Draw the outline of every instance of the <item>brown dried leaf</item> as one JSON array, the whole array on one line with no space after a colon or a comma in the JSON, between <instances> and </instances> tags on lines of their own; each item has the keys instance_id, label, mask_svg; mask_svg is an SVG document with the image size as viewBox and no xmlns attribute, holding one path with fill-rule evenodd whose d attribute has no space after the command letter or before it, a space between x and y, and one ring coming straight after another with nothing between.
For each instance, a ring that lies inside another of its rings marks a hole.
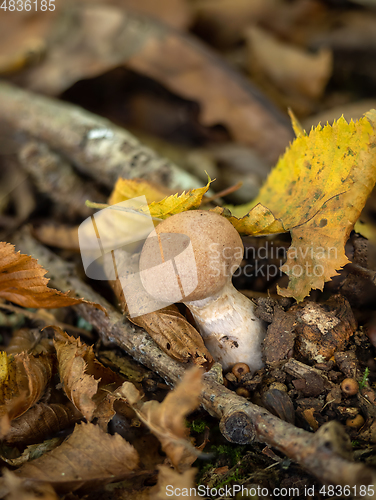
<instances>
[{"instance_id":1,"label":"brown dried leaf","mask_svg":"<svg viewBox=\"0 0 376 500\"><path fill-rule=\"evenodd\" d=\"M4 350L9 354L17 354L22 352L26 352L34 355L38 355L42 353L54 353L54 349L51 340L45 337L45 334L38 329L22 328L14 332L8 345Z\"/></svg>"},{"instance_id":2,"label":"brown dried leaf","mask_svg":"<svg viewBox=\"0 0 376 500\"><path fill-rule=\"evenodd\" d=\"M77 226L72 227L65 225L59 225L56 223L52 224L47 224L37 227L33 229L33 233L37 239L44 244L49 246L53 246L58 248L62 248L74 251L79 251L78 230Z\"/></svg>"},{"instance_id":3,"label":"brown dried leaf","mask_svg":"<svg viewBox=\"0 0 376 500\"><path fill-rule=\"evenodd\" d=\"M59 94L78 80L98 75L122 64L160 82L178 95L201 103L201 121L206 126L224 123L237 141L253 147L262 156L272 162L276 161L292 137L288 122L241 74L237 73L213 52L191 36L179 33L150 19L135 15L129 11L123 11L101 5L75 6L65 19L65 25L59 24L52 27L48 55L39 66L27 72L20 82L29 89L50 94ZM66 43L68 35L71 43Z\"/></svg>"},{"instance_id":4,"label":"brown dried leaf","mask_svg":"<svg viewBox=\"0 0 376 500\"><path fill-rule=\"evenodd\" d=\"M86 301L68 296L68 294L47 287L48 279L44 277L47 272L37 261L30 256L15 251L15 247L9 243L0 242L0 298L5 299L24 307L37 308L55 308L76 305ZM97 307L103 310L101 306L91 303Z\"/></svg>"},{"instance_id":5,"label":"brown dried leaf","mask_svg":"<svg viewBox=\"0 0 376 500\"><path fill-rule=\"evenodd\" d=\"M9 422L22 415L39 400L52 375L54 358L49 355L43 355L36 357L26 353L17 354L16 356L7 356L6 353L0 353L0 414L1 418L0 437L4 437L9 429Z\"/></svg>"},{"instance_id":6,"label":"brown dried leaf","mask_svg":"<svg viewBox=\"0 0 376 500\"><path fill-rule=\"evenodd\" d=\"M41 456L45 453L53 450L62 444L64 437L60 436L44 441L40 443L34 444L27 446L19 456L14 456L17 451L17 447L10 447L3 444L0 449L1 451L0 458L8 464L13 467L20 467L25 463ZM1 497L1 490L0 492L0 499Z\"/></svg>"},{"instance_id":7,"label":"brown dried leaf","mask_svg":"<svg viewBox=\"0 0 376 500\"><path fill-rule=\"evenodd\" d=\"M195 486L195 476L198 470L192 467L181 474L170 468L164 465L158 466L159 472L157 485L153 487L150 493L150 500L164 500L170 496L171 485L173 486L173 489L178 488L182 491L186 488L190 492ZM196 495L184 496L189 499L196 498ZM170 486L169 490L167 490L167 486Z\"/></svg>"},{"instance_id":8,"label":"brown dried leaf","mask_svg":"<svg viewBox=\"0 0 376 500\"><path fill-rule=\"evenodd\" d=\"M157 311L133 318L129 318L133 323L145 329L162 350L171 357L181 362L187 362L192 359L196 365L208 367L213 363L213 359L204 344L202 337L198 332L186 319L179 311L177 307L173 305Z\"/></svg>"},{"instance_id":9,"label":"brown dried leaf","mask_svg":"<svg viewBox=\"0 0 376 500\"><path fill-rule=\"evenodd\" d=\"M118 394L127 399L130 404L140 419L160 441L163 449L173 464L177 469L187 461L187 452L194 456L197 456L197 451L190 443L187 439L189 432L185 424L184 417L198 407L202 384L201 379L202 371L197 367L193 367L185 373L183 378L179 385L165 397L164 401L160 403L154 400L145 402L137 401L139 398L135 393L134 389L128 381L119 389ZM131 401L136 401L132 405Z\"/></svg>"},{"instance_id":10,"label":"brown dried leaf","mask_svg":"<svg viewBox=\"0 0 376 500\"><path fill-rule=\"evenodd\" d=\"M75 424L76 426L73 433L61 446L37 459L25 464L14 472L18 477L24 479L32 479L34 483L48 482L59 492L75 491L82 488L88 489L103 486L108 483L121 480L130 475L138 466L139 457L135 449L118 434L112 436L102 431L99 426L88 423Z\"/></svg>"},{"instance_id":11,"label":"brown dried leaf","mask_svg":"<svg viewBox=\"0 0 376 500\"><path fill-rule=\"evenodd\" d=\"M52 404L38 403L21 416L13 421L4 441L9 445L17 443L24 445L42 442L46 437L71 426L78 421L82 419L82 414L71 403L65 404Z\"/></svg>"},{"instance_id":12,"label":"brown dried leaf","mask_svg":"<svg viewBox=\"0 0 376 500\"><path fill-rule=\"evenodd\" d=\"M266 20L268 21L272 17L276 16L276 12L281 2L278 0L206 0L196 0L193 4L196 16L196 24L198 24L200 33L205 33L205 40L208 36L217 46L226 47L233 46L241 41L247 26L262 23Z\"/></svg>"},{"instance_id":13,"label":"brown dried leaf","mask_svg":"<svg viewBox=\"0 0 376 500\"><path fill-rule=\"evenodd\" d=\"M98 418L101 426L105 427L114 414L113 404L116 398L111 392L124 382L124 379L108 368L104 367L96 358L92 347L81 342L80 338L77 339L68 335L60 329L55 327L56 333L54 343L57 353L60 378L64 388L65 393L79 411L90 421L94 418Z\"/></svg>"},{"instance_id":14,"label":"brown dried leaf","mask_svg":"<svg viewBox=\"0 0 376 500\"><path fill-rule=\"evenodd\" d=\"M58 500L58 496L51 485L45 483L37 484L30 483L26 484L12 472L6 469L3 470L4 486L10 493L6 496L7 500Z\"/></svg>"},{"instance_id":15,"label":"brown dried leaf","mask_svg":"<svg viewBox=\"0 0 376 500\"><path fill-rule=\"evenodd\" d=\"M327 49L322 49L318 54L313 54L296 47L275 39L272 35L258 27L252 27L247 30L247 39L251 69L261 72L280 90L285 94L302 96L312 99L318 99L322 94L332 72L332 55L331 51Z\"/></svg>"}]
</instances>

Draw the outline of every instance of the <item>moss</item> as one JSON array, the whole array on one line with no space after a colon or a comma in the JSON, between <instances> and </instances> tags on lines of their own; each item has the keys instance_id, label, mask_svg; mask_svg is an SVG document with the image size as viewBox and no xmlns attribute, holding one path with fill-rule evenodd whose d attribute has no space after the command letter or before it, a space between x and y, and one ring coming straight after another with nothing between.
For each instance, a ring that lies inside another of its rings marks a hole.
<instances>
[{"instance_id":1,"label":"moss","mask_svg":"<svg viewBox=\"0 0 376 500\"><path fill-rule=\"evenodd\" d=\"M359 390L363 389L367 384L368 382L369 368L367 367L366 366L364 374L360 382L359 383Z\"/></svg>"}]
</instances>

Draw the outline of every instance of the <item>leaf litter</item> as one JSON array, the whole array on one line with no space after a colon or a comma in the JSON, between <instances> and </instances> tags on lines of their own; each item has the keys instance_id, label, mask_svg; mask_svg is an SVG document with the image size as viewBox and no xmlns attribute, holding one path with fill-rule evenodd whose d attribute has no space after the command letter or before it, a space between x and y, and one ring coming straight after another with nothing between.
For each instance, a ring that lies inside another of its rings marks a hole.
<instances>
[{"instance_id":1,"label":"leaf litter","mask_svg":"<svg viewBox=\"0 0 376 500\"><path fill-rule=\"evenodd\" d=\"M290 277L277 276L269 293L269 281L238 279L239 288L252 288L260 315L269 325L265 344L266 368L253 376L224 374L227 387L285 420L317 434L334 420L344 423L357 459L372 461L372 443L376 442L373 342L375 326L372 302L372 235L374 231L372 212L368 211L366 239L349 231L364 231L359 216L367 198L373 204L374 164L373 131L374 111L354 123L340 119L331 126L319 126L307 134L294 117L293 124L297 137L270 175L258 198L242 207L219 206L215 210L229 218L239 231L255 241L255 235L268 235L268 241L281 241L286 249L292 240L287 262L278 264ZM96 355L100 346L93 348L62 331L55 334L55 348L46 336L31 335L27 328L14 336L7 354L2 354L2 404L3 460L20 468L15 473L5 472L2 485L12 498L57 498L45 479L60 492L103 488L107 482L129 477L134 484L120 483L118 493L130 498L164 498L167 484L189 489L200 480L214 487L234 483L306 487L313 479L268 447L218 444L215 426L201 408L188 418L193 436L202 440L204 429L211 425L211 442L216 444L208 467L198 462L201 480L190 466L198 455L184 419L198 404L199 384L185 382L169 394L156 375L123 385L131 409L118 393L125 379L98 362ZM279 115L247 87L244 109L250 109L255 98L258 118L264 117L263 126L255 126L239 114L240 80L227 83L234 74L222 62L225 58L242 71L248 64L245 42L259 61L249 71L254 82L261 73L263 90L278 107L290 103L304 124L306 115L337 103L331 88L324 90L331 73L338 78L338 53L344 50L343 42L355 43L351 37L336 37L329 34L326 21L333 14L327 5L298 5L276 1L252 5L242 1L195 2L194 7L180 0L166 0L159 9L145 1L138 7L185 31L191 22L195 30L222 50L222 58L215 59L199 44L195 46L186 31L177 35L127 11L130 21L122 35L140 43L130 55L126 44L115 46L109 25L114 27L125 11L119 1L115 9L79 7L71 16L79 30L67 45L46 36L45 25L37 23L24 33L38 34L39 41L7 44L18 49L0 60L0 71L26 86L39 85L42 93L62 84L61 91L79 78L89 79L120 64L152 78L183 97L197 101L200 135L205 124L226 126L227 131L206 127L208 141L229 141L228 131L240 142L253 145L270 164L287 143L289 133L277 134L274 119ZM171 358L210 367L210 356L182 308L173 307L138 320ZM47 289L43 271L22 255L9 279L6 265L0 297L25 307L59 307L71 297ZM205 188L182 198L182 192L158 185L151 179L122 179L117 200L145 194L158 219L186 209L199 208ZM106 453L100 447L126 454L131 464L138 464L132 444L146 456L152 435L145 435L147 425L160 440L167 455L144 461L159 469L144 472L154 486L138 486L135 473L102 454L103 463L80 463L79 451L92 445L93 453ZM57 248L78 250L74 215L68 214L70 230L63 230L66 220L57 211L52 213L53 229L40 231L41 240ZM149 98L147 113L135 98L126 102L145 127L158 107L155 96ZM292 81L287 63L282 74L276 72L283 57L306 57L307 70L300 69ZM272 40L277 58L275 65L262 54L257 36ZM306 270L297 280L289 268L324 265L323 275L311 277ZM105 432L121 416L129 444ZM373 21L370 13L356 11L356 36ZM77 310L60 310L56 315L67 323L78 321ZM65 206L57 183L49 194L55 207ZM163 112L156 121L161 130L168 130L166 119L173 121L173 113ZM68 477L63 480L52 469L56 460L67 467ZM345 448L334 428L328 434L341 454ZM124 113L122 93L113 91L117 109ZM346 393L348 378L359 387L354 395ZM77 477L64 461L68 457L82 476ZM316 250L331 244L333 258ZM94 85L104 85L107 77L113 86L115 70ZM116 299L126 314L125 298L116 292ZM35 300L34 278L44 300ZM5 341L9 341L10 322L4 322ZM80 423L70 435L74 422L85 418L93 423ZM337 12L349 32L349 17ZM59 152L44 158L59 163ZM91 54L87 45L75 42L92 39ZM369 64L366 78L376 79ZM64 435L55 442L49 438L59 432ZM136 447L143 435L147 446ZM310 49L321 55L314 62ZM63 257L74 260L73 253L62 253ZM73 72L72 61L82 60ZM137 10L137 1L126 6ZM339 103L349 99L342 92ZM178 104L175 116L183 116ZM280 463L280 471L268 466ZM348 66L357 64L348 56ZM198 62L193 72L189 62ZM291 297L303 303L294 306ZM21 36L13 30L15 42ZM367 50L373 50L371 36ZM16 457L7 457L17 448ZM43 186L34 179L39 191ZM27 53L33 47L35 57Z\"/></svg>"}]
</instances>

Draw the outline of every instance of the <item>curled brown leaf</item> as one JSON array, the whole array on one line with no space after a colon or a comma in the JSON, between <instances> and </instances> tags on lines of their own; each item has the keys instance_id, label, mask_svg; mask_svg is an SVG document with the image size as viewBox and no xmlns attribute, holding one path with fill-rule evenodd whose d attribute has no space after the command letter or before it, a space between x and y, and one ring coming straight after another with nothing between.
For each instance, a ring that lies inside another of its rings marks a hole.
<instances>
[{"instance_id":1,"label":"curled brown leaf","mask_svg":"<svg viewBox=\"0 0 376 500\"><path fill-rule=\"evenodd\" d=\"M24 307L41 308L55 308L76 305L85 301L82 299L71 297L67 294L47 287L48 279L44 277L47 272L36 260L30 256L15 251L15 247L8 243L0 242L0 298L2 298ZM102 307L96 304L91 303L97 307L103 309Z\"/></svg>"},{"instance_id":2,"label":"curled brown leaf","mask_svg":"<svg viewBox=\"0 0 376 500\"><path fill-rule=\"evenodd\" d=\"M0 412L1 420L0 437L3 437L9 429L9 425L12 420L22 415L40 399L51 377L53 370L54 358L50 355L42 355L37 357L26 353L21 353L14 356L7 356L6 353L1 353L0 362L1 366L0 371Z\"/></svg>"},{"instance_id":3,"label":"curled brown leaf","mask_svg":"<svg viewBox=\"0 0 376 500\"><path fill-rule=\"evenodd\" d=\"M65 404L46 404L41 402L31 408L19 418L13 420L9 431L6 436L4 441L9 445L17 443L20 444L30 444L42 442L48 436L68 427L73 426L73 424L82 419L82 414L71 403Z\"/></svg>"},{"instance_id":4,"label":"curled brown leaf","mask_svg":"<svg viewBox=\"0 0 376 500\"><path fill-rule=\"evenodd\" d=\"M133 385L127 382L116 392L125 398L135 411L137 415L140 419L160 441L163 449L173 464L177 469L187 463L187 453L196 458L199 453L191 444L188 440L189 431L185 424L185 416L197 408L202 385L201 378L202 372L198 367L194 367L187 371L179 385L171 392L166 397L162 403L160 403L154 400L145 402L139 401L140 397L137 395Z\"/></svg>"},{"instance_id":5,"label":"curled brown leaf","mask_svg":"<svg viewBox=\"0 0 376 500\"><path fill-rule=\"evenodd\" d=\"M101 426L105 427L114 414L113 404L116 398L111 392L123 383L124 379L111 370L102 365L96 358L92 347L85 344L78 338L71 337L60 329L55 327L55 338L54 343L57 353L59 374L65 392L67 396L74 405L85 417L89 422L94 418L98 418Z\"/></svg>"},{"instance_id":6,"label":"curled brown leaf","mask_svg":"<svg viewBox=\"0 0 376 500\"><path fill-rule=\"evenodd\" d=\"M177 307L173 305L163 309L130 319L135 324L145 329L154 340L166 354L181 362L187 362L191 360L196 364L200 366L210 367L213 362L213 358L208 351L200 334L186 319L179 311Z\"/></svg>"}]
</instances>

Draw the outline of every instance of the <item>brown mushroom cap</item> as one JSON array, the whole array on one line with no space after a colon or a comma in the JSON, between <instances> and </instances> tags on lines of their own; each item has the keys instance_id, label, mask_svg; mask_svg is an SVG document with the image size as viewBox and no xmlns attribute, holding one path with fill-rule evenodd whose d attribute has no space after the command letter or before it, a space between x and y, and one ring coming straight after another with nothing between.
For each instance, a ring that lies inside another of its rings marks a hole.
<instances>
[{"instance_id":1,"label":"brown mushroom cap","mask_svg":"<svg viewBox=\"0 0 376 500\"><path fill-rule=\"evenodd\" d=\"M174 215L159 224L146 240L140 256L140 269L144 286L154 297L167 302L177 302L173 284L177 275L180 286L192 282L195 289L188 294L182 293L183 298L180 302L200 300L219 294L234 272L238 268L243 256L243 246L242 241L237 231L227 219L215 213L198 210L193 210ZM175 268L171 262L171 273L167 272L164 278L160 280L147 271L171 259L175 262ZM174 237L173 235L187 235L189 239L183 236ZM194 261L190 256L193 249Z\"/></svg>"}]
</instances>

